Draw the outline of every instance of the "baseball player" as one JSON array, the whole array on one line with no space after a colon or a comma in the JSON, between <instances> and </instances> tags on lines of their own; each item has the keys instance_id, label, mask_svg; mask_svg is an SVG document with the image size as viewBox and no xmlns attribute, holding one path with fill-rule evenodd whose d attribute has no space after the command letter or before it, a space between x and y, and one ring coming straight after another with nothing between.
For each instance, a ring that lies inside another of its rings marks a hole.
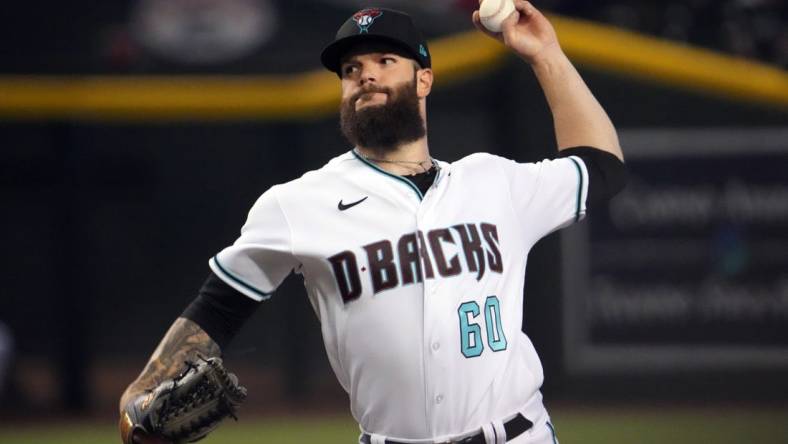
<instances>
[{"instance_id":1,"label":"baseball player","mask_svg":"<svg viewBox=\"0 0 788 444\"><path fill-rule=\"evenodd\" d=\"M324 66L338 75L342 89L341 130L354 147L296 180L269 188L255 203L237 241L209 260L211 273L196 299L173 324L138 379L130 385L120 401L121 414L130 401L176 372L176 365L195 355L217 356L260 303L268 299L291 271L303 276L309 300L319 317L328 358L338 380L349 395L351 411L361 428L360 444L434 443L543 444L558 442L539 390L544 378L541 363L529 338L522 331L524 273L529 249L544 235L583 218L588 208L615 195L625 184L625 171L615 128L561 49L551 23L529 2L516 0L516 11L505 21L500 35L482 29L477 10L472 21L482 31L503 43L533 68L553 115L559 151L554 159L524 164L481 152L450 163L431 158L428 147L426 102L434 82L428 46L406 13L381 8L364 9L347 20L320 56ZM155 442L156 437L141 434L135 442Z\"/></svg>"}]
</instances>

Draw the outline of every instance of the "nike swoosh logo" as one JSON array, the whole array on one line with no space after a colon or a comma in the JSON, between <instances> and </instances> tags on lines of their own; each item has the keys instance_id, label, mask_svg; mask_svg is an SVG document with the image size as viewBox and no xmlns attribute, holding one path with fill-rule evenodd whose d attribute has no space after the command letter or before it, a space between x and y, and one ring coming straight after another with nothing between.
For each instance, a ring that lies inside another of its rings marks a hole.
<instances>
[{"instance_id":1,"label":"nike swoosh logo","mask_svg":"<svg viewBox=\"0 0 788 444\"><path fill-rule=\"evenodd\" d=\"M365 197L355 202L347 204L344 204L342 200L338 203L338 208L340 211L344 211L365 201L368 197L368 196Z\"/></svg>"}]
</instances>

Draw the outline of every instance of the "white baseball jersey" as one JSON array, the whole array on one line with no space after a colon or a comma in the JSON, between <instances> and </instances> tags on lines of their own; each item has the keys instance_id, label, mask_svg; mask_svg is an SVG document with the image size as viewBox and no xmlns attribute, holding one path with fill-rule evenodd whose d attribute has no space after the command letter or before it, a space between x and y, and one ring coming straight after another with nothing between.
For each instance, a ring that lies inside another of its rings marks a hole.
<instances>
[{"instance_id":1,"label":"white baseball jersey","mask_svg":"<svg viewBox=\"0 0 788 444\"><path fill-rule=\"evenodd\" d=\"M544 379L541 364L530 340L522 331L524 273L529 249L543 236L584 216L588 175L582 159L572 157L526 164L487 154L474 154L451 164L439 161L439 173L425 196L406 178L389 174L351 150L296 180L270 188L255 203L237 241L209 261L213 271L228 284L256 301L267 298L292 270L303 275L309 298L320 320L327 355L338 380L350 396L352 413L364 431L404 440L458 436L520 411L528 418L543 413L539 389Z\"/></svg>"}]
</instances>

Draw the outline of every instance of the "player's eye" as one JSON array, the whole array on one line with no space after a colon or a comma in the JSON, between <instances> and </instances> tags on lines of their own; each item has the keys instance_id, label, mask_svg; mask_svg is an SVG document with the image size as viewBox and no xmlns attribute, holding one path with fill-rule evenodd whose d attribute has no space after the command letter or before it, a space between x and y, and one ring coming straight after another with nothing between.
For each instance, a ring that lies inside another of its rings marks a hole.
<instances>
[{"instance_id":1,"label":"player's eye","mask_svg":"<svg viewBox=\"0 0 788 444\"><path fill-rule=\"evenodd\" d=\"M346 76L350 75L354 73L359 69L356 65L345 65L342 69L342 73Z\"/></svg>"},{"instance_id":2,"label":"player's eye","mask_svg":"<svg viewBox=\"0 0 788 444\"><path fill-rule=\"evenodd\" d=\"M384 64L392 64L396 63L396 59L392 57L384 57L381 59L381 63Z\"/></svg>"}]
</instances>

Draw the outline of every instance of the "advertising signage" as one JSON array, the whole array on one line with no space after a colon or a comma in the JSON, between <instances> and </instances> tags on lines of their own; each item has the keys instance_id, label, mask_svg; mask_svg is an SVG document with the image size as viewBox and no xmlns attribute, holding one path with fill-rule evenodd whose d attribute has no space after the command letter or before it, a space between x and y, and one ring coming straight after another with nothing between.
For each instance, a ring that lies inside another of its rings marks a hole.
<instances>
[{"instance_id":1,"label":"advertising signage","mask_svg":"<svg viewBox=\"0 0 788 444\"><path fill-rule=\"evenodd\" d=\"M563 322L565 360L569 374L616 371L657 372L700 370L788 369L788 128L629 130L620 134L630 175L627 188L608 205L589 209L588 220L566 231L562 238L564 287Z\"/></svg>"}]
</instances>

